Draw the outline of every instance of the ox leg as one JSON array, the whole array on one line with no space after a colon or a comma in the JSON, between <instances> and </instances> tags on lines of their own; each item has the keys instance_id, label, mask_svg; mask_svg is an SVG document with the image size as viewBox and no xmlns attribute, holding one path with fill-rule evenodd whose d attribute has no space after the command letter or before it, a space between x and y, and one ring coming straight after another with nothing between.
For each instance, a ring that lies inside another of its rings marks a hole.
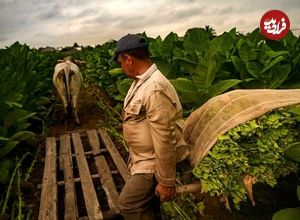
<instances>
[{"instance_id":1,"label":"ox leg","mask_svg":"<svg viewBox=\"0 0 300 220\"><path fill-rule=\"evenodd\" d=\"M70 120L69 114L69 110L67 109L71 107L68 105L68 101L66 96L61 96L62 102L63 102L64 112L64 117L62 121L63 124L67 118L68 125Z\"/></svg>"},{"instance_id":2,"label":"ox leg","mask_svg":"<svg viewBox=\"0 0 300 220\"><path fill-rule=\"evenodd\" d=\"M77 109L78 97L79 96L75 95L72 97L72 104L73 114L77 125L80 125L80 123L77 111L78 107Z\"/></svg>"}]
</instances>

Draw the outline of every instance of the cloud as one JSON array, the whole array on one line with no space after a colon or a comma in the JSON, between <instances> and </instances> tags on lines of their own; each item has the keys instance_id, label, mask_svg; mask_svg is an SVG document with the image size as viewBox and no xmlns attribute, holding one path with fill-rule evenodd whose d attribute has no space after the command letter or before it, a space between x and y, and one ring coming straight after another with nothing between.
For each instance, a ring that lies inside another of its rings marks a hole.
<instances>
[{"instance_id":1,"label":"cloud","mask_svg":"<svg viewBox=\"0 0 300 220\"><path fill-rule=\"evenodd\" d=\"M172 31L182 36L189 28L198 27L204 27L206 24L215 29L218 34L222 33L236 27L238 31L246 33L253 30L258 27L261 16L267 11L275 8L280 9L286 12L290 18L292 26L300 28L299 4L297 0L276 1L268 0L260 1L246 0L242 1L234 0L205 0L201 1L193 0L146 0L142 1L134 0L88 0L66 0L62 1L58 0L29 0L25 1L15 0L1 0L0 5L0 47L8 46L17 40L35 47L46 46L62 46L71 45L75 42L84 45L93 45L106 42L111 39L118 39L125 34L130 33L146 32L149 36L156 37L161 34L162 38Z\"/></svg>"}]
</instances>

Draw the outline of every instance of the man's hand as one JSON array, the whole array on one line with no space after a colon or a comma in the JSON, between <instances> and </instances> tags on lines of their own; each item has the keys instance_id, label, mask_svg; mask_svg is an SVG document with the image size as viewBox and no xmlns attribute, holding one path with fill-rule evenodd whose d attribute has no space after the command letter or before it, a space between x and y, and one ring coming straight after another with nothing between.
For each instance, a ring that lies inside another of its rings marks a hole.
<instances>
[{"instance_id":1,"label":"man's hand","mask_svg":"<svg viewBox=\"0 0 300 220\"><path fill-rule=\"evenodd\" d=\"M169 201L175 198L176 194L176 187L174 186L165 186L158 183L158 185L156 187L155 192L156 196L160 197L160 201L162 202Z\"/></svg>"}]
</instances>

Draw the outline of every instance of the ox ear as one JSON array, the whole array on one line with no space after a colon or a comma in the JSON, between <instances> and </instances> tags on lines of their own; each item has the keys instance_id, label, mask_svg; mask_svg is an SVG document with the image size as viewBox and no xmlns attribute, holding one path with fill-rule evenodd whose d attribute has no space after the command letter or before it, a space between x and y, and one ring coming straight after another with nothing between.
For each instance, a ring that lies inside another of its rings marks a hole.
<instances>
[{"instance_id":1,"label":"ox ear","mask_svg":"<svg viewBox=\"0 0 300 220\"><path fill-rule=\"evenodd\" d=\"M62 63L66 61L64 60L60 60L62 59L58 60L57 59L57 63Z\"/></svg>"},{"instance_id":2,"label":"ox ear","mask_svg":"<svg viewBox=\"0 0 300 220\"><path fill-rule=\"evenodd\" d=\"M81 66L79 67L85 66L86 62L84 61L78 60L74 60L74 63L79 66Z\"/></svg>"}]
</instances>

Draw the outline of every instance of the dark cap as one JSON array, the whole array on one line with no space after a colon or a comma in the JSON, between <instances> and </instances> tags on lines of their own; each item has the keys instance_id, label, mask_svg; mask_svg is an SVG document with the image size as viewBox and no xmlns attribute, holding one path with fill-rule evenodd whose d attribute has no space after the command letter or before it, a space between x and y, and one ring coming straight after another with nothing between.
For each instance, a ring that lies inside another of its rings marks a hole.
<instances>
[{"instance_id":1,"label":"dark cap","mask_svg":"<svg viewBox=\"0 0 300 220\"><path fill-rule=\"evenodd\" d=\"M118 41L115 48L113 57L109 60L111 61L109 62L116 61L119 54L135 49L140 48L147 48L147 44L145 39L142 37L138 35L134 34L127 34Z\"/></svg>"}]
</instances>

